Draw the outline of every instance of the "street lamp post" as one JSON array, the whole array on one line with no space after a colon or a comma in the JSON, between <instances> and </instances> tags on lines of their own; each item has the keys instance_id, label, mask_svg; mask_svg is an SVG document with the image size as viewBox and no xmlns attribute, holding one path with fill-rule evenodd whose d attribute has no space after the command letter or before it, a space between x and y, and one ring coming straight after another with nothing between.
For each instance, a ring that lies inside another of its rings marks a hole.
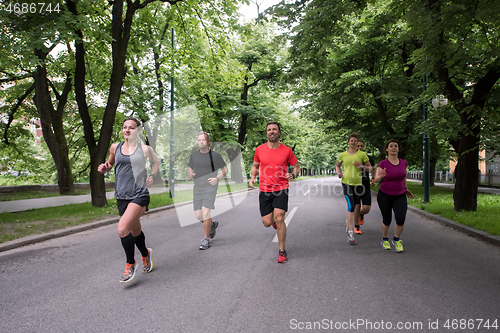
<instances>
[{"instance_id":1,"label":"street lamp post","mask_svg":"<svg viewBox=\"0 0 500 333\"><path fill-rule=\"evenodd\" d=\"M170 133L171 131L170 140L170 157L169 187L170 197L173 198L175 197L175 153L174 155L175 150L174 129L174 76L172 72L171 79L171 94L170 117ZM171 30L171 42L172 50L174 50L174 27Z\"/></svg>"},{"instance_id":2,"label":"street lamp post","mask_svg":"<svg viewBox=\"0 0 500 333\"><path fill-rule=\"evenodd\" d=\"M424 195L423 202L427 204L430 200L430 146L428 133L424 132L423 137L423 183ZM434 108L438 108L442 106L447 106L448 100L442 95L440 95L432 99L432 104ZM424 121L427 119L427 105L425 99L425 93L427 86L427 74L423 78L424 86L423 117Z\"/></svg>"},{"instance_id":3,"label":"street lamp post","mask_svg":"<svg viewBox=\"0 0 500 333\"><path fill-rule=\"evenodd\" d=\"M423 195L423 202L427 204L430 200L430 162L429 141L429 137L427 133L428 132L424 132L423 137ZM425 121L427 118L427 113L426 98L425 94L427 87L427 74L425 74L423 80L423 90L424 94L423 107L423 120Z\"/></svg>"}]
</instances>

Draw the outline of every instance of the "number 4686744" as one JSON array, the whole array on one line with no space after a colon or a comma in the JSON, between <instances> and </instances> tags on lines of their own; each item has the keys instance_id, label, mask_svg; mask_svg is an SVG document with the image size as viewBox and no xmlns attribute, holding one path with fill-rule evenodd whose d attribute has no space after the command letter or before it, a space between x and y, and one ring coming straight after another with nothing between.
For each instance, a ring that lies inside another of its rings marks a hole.
<instances>
[{"instance_id":1,"label":"number 4686744","mask_svg":"<svg viewBox=\"0 0 500 333\"><path fill-rule=\"evenodd\" d=\"M55 12L60 13L59 3L46 3L42 2L36 3L19 3L10 3L6 6L5 10L10 13L20 14L33 13L31 14L38 13L50 13Z\"/></svg>"},{"instance_id":2,"label":"number 4686744","mask_svg":"<svg viewBox=\"0 0 500 333\"><path fill-rule=\"evenodd\" d=\"M457 330L458 329L462 330L469 329L480 329L484 330L485 329L489 330L490 328L493 330L498 330L499 326L496 319L490 321L489 319L483 320L485 319L468 319L470 320L464 319L449 319L444 323L443 327L447 329Z\"/></svg>"}]
</instances>

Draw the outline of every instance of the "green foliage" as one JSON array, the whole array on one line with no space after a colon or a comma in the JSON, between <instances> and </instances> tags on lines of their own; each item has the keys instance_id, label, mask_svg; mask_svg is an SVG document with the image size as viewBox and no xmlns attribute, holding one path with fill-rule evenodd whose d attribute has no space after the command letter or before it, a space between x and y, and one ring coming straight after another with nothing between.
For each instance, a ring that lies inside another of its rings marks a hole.
<instances>
[{"instance_id":1,"label":"green foliage","mask_svg":"<svg viewBox=\"0 0 500 333\"><path fill-rule=\"evenodd\" d=\"M388 138L398 138L406 144L416 147L409 138L415 133L415 120L421 113L419 109L409 107L418 94L419 81L411 78L405 59L405 54L410 52L413 48L400 40L401 30L396 18L387 11L383 1L364 6L355 6L331 2L318 2L306 12L304 18L293 30L290 60L293 65L289 78L296 87L297 99L306 99L309 103L303 113L312 120L328 119L331 129L337 131L361 133L367 145L380 149ZM317 11L332 13L333 18L323 15L312 15Z\"/></svg>"},{"instance_id":2,"label":"green foliage","mask_svg":"<svg viewBox=\"0 0 500 333\"><path fill-rule=\"evenodd\" d=\"M220 1L190 0L171 5L156 0L135 12L126 64L127 72L111 142L119 141L123 116L133 115L148 123L145 135L160 157L168 161L169 147L170 77L175 77L176 143L181 155L190 150L193 143L191 133L202 128L211 133L213 141L234 143L242 149L246 168L250 168L255 147L267 141L264 130L267 121L278 120L283 124L282 142L293 147L302 166L329 166L346 147L345 138L352 131L362 135L368 151L379 161L384 140L395 137L404 143L404 156L415 169L421 166L422 133L430 134L433 161L441 161L438 169L446 168L446 159L453 154L448 147L472 128L464 120L469 114L475 117L474 126L480 126L480 147L500 151L500 103L498 83L485 95L476 94L484 85L486 74L498 72L500 9L483 0L472 3L463 0L439 3L440 7L430 8L419 0L337 1L310 1L282 2L263 15L257 24L240 24L233 15L241 1ZM0 55L0 67L2 83L0 112L5 116L0 124L1 134L5 133L9 116L14 117L5 137L0 138L1 163L4 169L29 171L33 182L54 182L55 166L44 142L37 144L33 135L26 127L38 118L31 91L16 110L16 103L30 88L33 82L32 73L38 63L33 51L37 46L48 51L51 45L58 45L48 56L46 63L54 106L58 100L54 91L62 91L65 76L74 74L74 41L80 41L74 30L81 29L86 53L86 90L95 139L99 140L113 64L110 2L85 0L76 2L78 15L72 15L62 3L62 13L18 16L1 10L0 43L12 51ZM63 114L74 181L88 180L90 158L74 96L72 92ZM435 109L430 106L432 97L444 94L449 100L448 106ZM429 85L424 97L422 83L423 73L429 74ZM422 121L422 106L424 99L428 107L428 120ZM280 36L273 21L290 30ZM175 48L171 46L171 28L175 28ZM175 165L180 175L185 166ZM456 90L450 92L450 81Z\"/></svg>"},{"instance_id":3,"label":"green foliage","mask_svg":"<svg viewBox=\"0 0 500 333\"><path fill-rule=\"evenodd\" d=\"M284 26L291 28L290 70L289 81L293 85L298 99L307 101L303 114L313 120L328 119L334 129L361 133L370 144L381 149L384 141L390 138L399 138L405 146L403 156L413 165L421 165L422 133L427 132L431 138L432 150L431 158L435 160L449 154L449 141L457 140L461 134L469 130L466 125L460 122L460 114L465 111L458 103L473 103L474 93L477 88L472 82L479 82L486 72L498 67L495 55L499 53L497 33L499 23L497 9L491 11L487 1L479 1L475 4L467 2L442 4L439 21L434 10L417 0L410 1L338 2L316 1L311 2L301 1L289 5L281 4L270 12L281 18L287 16L288 20L281 20ZM483 145L493 148L492 142L498 142L498 121L497 88L487 98L486 108L478 114L482 128L488 135L482 137ZM446 85L437 78L436 65L440 60L446 68L445 72L463 95L463 99L452 102L447 106L436 109L431 106L431 98L443 94ZM422 78L424 73L430 73L430 83L426 95L422 96ZM427 102L428 116L426 122L422 120L423 100Z\"/></svg>"}]
</instances>

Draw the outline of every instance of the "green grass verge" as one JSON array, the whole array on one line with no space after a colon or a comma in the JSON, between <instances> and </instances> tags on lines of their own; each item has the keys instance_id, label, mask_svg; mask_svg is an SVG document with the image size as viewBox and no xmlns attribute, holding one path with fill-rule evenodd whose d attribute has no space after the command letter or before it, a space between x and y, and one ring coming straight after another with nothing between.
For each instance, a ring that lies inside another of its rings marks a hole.
<instances>
[{"instance_id":1,"label":"green grass verge","mask_svg":"<svg viewBox=\"0 0 500 333\"><path fill-rule=\"evenodd\" d=\"M9 201L20 200L40 198L50 197L63 196L56 192L33 191L28 191L30 192L19 192L10 194L6 194L0 195L0 201ZM89 190L76 190L74 195L86 195L91 193L91 191ZM111 191L113 190L108 190Z\"/></svg>"},{"instance_id":2,"label":"green grass verge","mask_svg":"<svg viewBox=\"0 0 500 333\"><path fill-rule=\"evenodd\" d=\"M500 195L492 194L485 194L479 193L477 200L477 212L465 212L467 211L457 212L454 210L453 189L436 186L430 188L430 202L423 204L423 187L421 184L408 182L408 186L414 195L416 199L408 200L408 204L415 207L426 211L430 213L439 215L462 224L472 227L479 230L482 230L494 235L500 235Z\"/></svg>"},{"instance_id":3,"label":"green grass verge","mask_svg":"<svg viewBox=\"0 0 500 333\"><path fill-rule=\"evenodd\" d=\"M50 207L14 213L0 213L0 243L28 236L52 231L112 217L118 217L116 199L109 199L107 205L103 207L93 207L90 202L86 203L63 205L65 206ZM173 203L169 193L151 194L149 209L167 206ZM176 191L175 200L176 203L192 200L192 191ZM243 189L248 188L248 183L243 184L235 184L229 186L232 192ZM218 194L228 193L225 184L219 186Z\"/></svg>"},{"instance_id":4,"label":"green grass verge","mask_svg":"<svg viewBox=\"0 0 500 333\"><path fill-rule=\"evenodd\" d=\"M43 233L78 225L90 222L118 216L116 199L108 199L108 204L103 207L93 207L90 202L77 204L71 204L62 206L37 209L13 213L0 213L0 243L30 235ZM151 195L150 209L172 204L172 200L168 193L154 194Z\"/></svg>"}]
</instances>

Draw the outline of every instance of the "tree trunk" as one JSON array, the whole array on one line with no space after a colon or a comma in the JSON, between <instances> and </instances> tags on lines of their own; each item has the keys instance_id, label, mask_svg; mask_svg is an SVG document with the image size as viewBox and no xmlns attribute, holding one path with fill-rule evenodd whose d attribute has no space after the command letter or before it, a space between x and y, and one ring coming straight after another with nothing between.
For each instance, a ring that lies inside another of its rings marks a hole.
<instances>
[{"instance_id":1,"label":"tree trunk","mask_svg":"<svg viewBox=\"0 0 500 333\"><path fill-rule=\"evenodd\" d=\"M435 186L435 177L436 165L438 161L439 154L437 152L439 151L439 147L435 135L430 135L429 137L430 159L430 164L429 168L430 174L430 185L431 187Z\"/></svg>"},{"instance_id":2,"label":"tree trunk","mask_svg":"<svg viewBox=\"0 0 500 333\"><path fill-rule=\"evenodd\" d=\"M107 204L105 189L104 176L97 172L98 165L105 162L111 139L116 112L120 98L125 74L125 64L126 54L130 37L130 33L133 17L139 3L137 3L127 8L125 19L123 21L123 1L113 2L111 31L113 39L112 44L112 53L113 65L110 80L110 88L99 137L97 145L95 139L93 125L88 111L88 107L86 102L85 81L85 52L82 38L75 45L75 57L76 61L75 76L75 94L78 94L77 100L79 105L79 111L84 127L85 139L89 149L91 164L90 181L92 200L92 206L101 207ZM75 17L78 15L75 3L69 0L67 2L69 9ZM83 36L81 30L77 29L75 31L79 37Z\"/></svg>"},{"instance_id":3,"label":"tree trunk","mask_svg":"<svg viewBox=\"0 0 500 333\"><path fill-rule=\"evenodd\" d=\"M86 74L85 59L85 50L83 42L83 32L79 29L74 29L79 39L75 44L75 96L78 106L78 110L83 124L84 136L89 151L90 159L90 172L91 202L94 207L104 207L107 203L104 176L97 171L97 167L105 161L107 147L103 149L97 145L94 135L94 130L86 99L85 78ZM78 15L75 2L67 0L67 4L68 8L75 17ZM112 132L112 128L105 131L101 130L101 135L107 136L111 137ZM114 122L114 114L113 119Z\"/></svg>"},{"instance_id":4,"label":"tree trunk","mask_svg":"<svg viewBox=\"0 0 500 333\"><path fill-rule=\"evenodd\" d=\"M478 155L479 151L476 145L476 148L469 152L459 157L455 171L456 179L455 186L453 194L455 211L459 212L463 210L468 211L477 211L478 177L478 164L479 160Z\"/></svg>"},{"instance_id":5,"label":"tree trunk","mask_svg":"<svg viewBox=\"0 0 500 333\"><path fill-rule=\"evenodd\" d=\"M61 97L57 111L53 107L48 85L47 74L45 65L38 65L36 70L33 75L35 83L35 92L34 101L39 115L43 135L54 161L57 171L59 193L63 195L75 195L72 173L68 155L68 148L64 132L62 120L62 113L66 103L67 93L66 89ZM35 49L35 54L38 59L44 63L47 53L39 49ZM66 87L72 83L68 77Z\"/></svg>"},{"instance_id":6,"label":"tree trunk","mask_svg":"<svg viewBox=\"0 0 500 333\"><path fill-rule=\"evenodd\" d=\"M241 165L241 161L242 157L241 155L241 151L238 146L234 148L226 150L228 154L230 159L231 167L231 180L235 181L237 183L243 183L243 177Z\"/></svg>"},{"instance_id":7,"label":"tree trunk","mask_svg":"<svg viewBox=\"0 0 500 333\"><path fill-rule=\"evenodd\" d=\"M461 133L458 145L455 149L459 154L457 165L455 170L456 180L453 194L455 211L459 212L463 210L468 211L477 211L477 205L478 181L479 145L480 119L472 112L462 111L461 116L461 122L466 125L469 130L465 130L467 133Z\"/></svg>"},{"instance_id":8,"label":"tree trunk","mask_svg":"<svg viewBox=\"0 0 500 333\"><path fill-rule=\"evenodd\" d=\"M247 132L247 124L248 114L245 113L241 115L241 119L239 131L238 136L238 142L240 145L244 146L245 141Z\"/></svg>"}]
</instances>

